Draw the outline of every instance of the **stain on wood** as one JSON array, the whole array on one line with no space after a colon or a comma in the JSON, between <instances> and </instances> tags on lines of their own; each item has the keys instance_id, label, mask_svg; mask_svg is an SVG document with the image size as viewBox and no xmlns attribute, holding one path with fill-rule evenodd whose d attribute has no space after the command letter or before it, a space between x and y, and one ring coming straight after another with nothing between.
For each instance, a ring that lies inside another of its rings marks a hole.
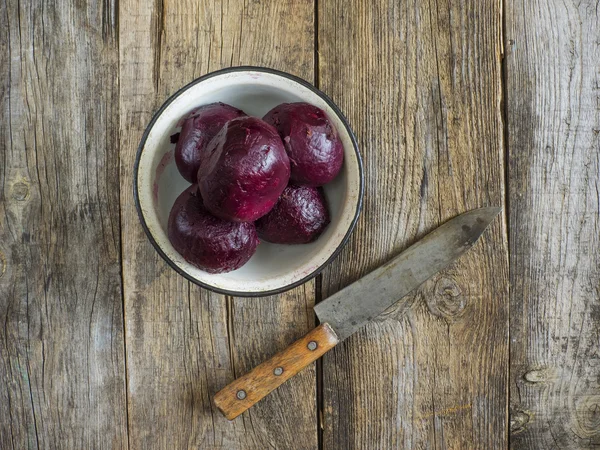
<instances>
[{"instance_id":1,"label":"stain on wood","mask_svg":"<svg viewBox=\"0 0 600 450\"><path fill-rule=\"evenodd\" d=\"M324 272L322 294L325 298L389 259L442 222L471 208L504 204L504 153L501 114L500 4L496 1L470 2L372 2L319 1L319 77L321 88L337 102L354 127L365 162L366 192L363 213L352 239L335 263ZM324 356L323 371L324 419L324 449L357 448L415 448L501 448L507 446L508 308L508 276L506 227L499 219L467 254L416 292L412 307L394 308Z\"/></svg>"},{"instance_id":2,"label":"stain on wood","mask_svg":"<svg viewBox=\"0 0 600 450\"><path fill-rule=\"evenodd\" d=\"M119 151L118 134L119 101L116 2L109 1L80 6L65 2L6 1L0 4L0 103L1 107L0 134L0 343L0 449L112 448L127 448L126 400L120 254L118 178Z\"/></svg>"},{"instance_id":3,"label":"stain on wood","mask_svg":"<svg viewBox=\"0 0 600 450\"><path fill-rule=\"evenodd\" d=\"M313 449L317 447L315 367L305 371L233 422L227 421L211 402L216 392L310 330L314 325L313 305L315 290L313 282L279 296L249 299L228 297L210 293L188 282L169 268L147 241L135 212L131 190L134 155L143 131L152 114L168 96L198 76L225 67L244 64L261 65L287 71L309 80L313 80L314 34L314 6L312 1L298 2L290 0L279 2L234 1L224 2L157 2L153 5L137 0L120 1L121 147L121 192L130 442L133 448L202 448L245 449L285 448Z\"/></svg>"},{"instance_id":4,"label":"stain on wood","mask_svg":"<svg viewBox=\"0 0 600 450\"><path fill-rule=\"evenodd\" d=\"M600 21L597 2L587 1L580 2L551 0L547 2L506 2L505 52L510 201L511 335L511 447L515 449L590 449L600 447L600 270L600 94L599 47Z\"/></svg>"}]
</instances>

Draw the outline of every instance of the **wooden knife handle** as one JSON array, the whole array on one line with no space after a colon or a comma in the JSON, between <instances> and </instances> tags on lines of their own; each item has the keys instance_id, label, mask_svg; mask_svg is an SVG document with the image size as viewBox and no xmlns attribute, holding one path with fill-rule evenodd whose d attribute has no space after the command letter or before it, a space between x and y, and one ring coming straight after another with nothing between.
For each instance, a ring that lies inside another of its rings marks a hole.
<instances>
[{"instance_id":1,"label":"wooden knife handle","mask_svg":"<svg viewBox=\"0 0 600 450\"><path fill-rule=\"evenodd\" d=\"M286 381L315 361L339 342L338 338L333 330L326 322L316 328L270 359L262 363L246 374L226 386L215 395L214 403L227 419L232 420L252 406Z\"/></svg>"}]
</instances>

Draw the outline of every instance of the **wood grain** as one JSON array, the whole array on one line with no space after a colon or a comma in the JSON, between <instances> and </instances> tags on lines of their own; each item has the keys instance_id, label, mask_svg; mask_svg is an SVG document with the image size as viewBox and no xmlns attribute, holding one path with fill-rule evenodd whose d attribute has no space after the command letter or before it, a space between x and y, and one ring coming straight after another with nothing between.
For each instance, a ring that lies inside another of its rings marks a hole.
<instances>
[{"instance_id":1,"label":"wood grain","mask_svg":"<svg viewBox=\"0 0 600 450\"><path fill-rule=\"evenodd\" d=\"M223 67L244 64L262 65L284 70L312 81L314 61L314 6L312 1L292 1L269 2L235 0L224 2L157 2L151 5L139 0L121 0L120 5L121 153L121 193L130 439L132 448L205 448L214 449L317 448L315 369L310 367L234 422L227 421L213 405L212 398L219 389L288 345L314 327L314 283L309 283L284 295L254 299L241 299L212 294L189 283L166 265L147 241L135 213L131 191L134 155L143 131L152 114L169 95L198 76Z\"/></svg>"},{"instance_id":2,"label":"wood grain","mask_svg":"<svg viewBox=\"0 0 600 450\"><path fill-rule=\"evenodd\" d=\"M600 64L600 20L597 1L552 1L507 2L505 46L506 62L510 203L511 323L511 447L515 449L587 449L600 447Z\"/></svg>"},{"instance_id":3,"label":"wood grain","mask_svg":"<svg viewBox=\"0 0 600 450\"><path fill-rule=\"evenodd\" d=\"M467 2L429 1L328 1L319 1L318 23L319 75L321 89L330 94L347 115L357 135L366 168L366 194L363 214L349 245L323 276L322 297L333 293L385 261L447 219L475 207L502 205L504 200L503 139L501 116L500 4L496 1ZM506 223L498 219L469 253L419 289L408 308L394 308L324 356L323 369L324 449L397 448L499 449L507 446L508 296Z\"/></svg>"},{"instance_id":4,"label":"wood grain","mask_svg":"<svg viewBox=\"0 0 600 450\"><path fill-rule=\"evenodd\" d=\"M595 1L497 2L318 0L318 18L312 1L163 1L44 2L35 0L0 2L0 107L0 428L0 448L192 448L213 449L318 448L315 367L302 372L235 421L228 423L211 403L215 392L312 329L315 288L323 298L373 269L452 216L476 207L502 204L508 179L508 224L498 221L469 254L421 288L404 307L396 307L324 357L322 384L322 448L506 448L509 439L513 449L592 449L600 446L600 158L599 10ZM351 242L316 287L313 282L284 295L260 299L240 299L211 294L175 275L152 249L139 225L132 199L132 165L137 144L151 115L170 94L200 74L236 64L266 65L313 80L341 106L357 134L365 161L367 188L364 212ZM507 419L508 240L510 244L510 424ZM505 106L508 166L505 174L501 108ZM500 71L501 43L505 52L503 92ZM501 40L501 8L506 30Z\"/></svg>"},{"instance_id":5,"label":"wood grain","mask_svg":"<svg viewBox=\"0 0 600 450\"><path fill-rule=\"evenodd\" d=\"M291 378L310 365L334 347L340 341L329 324L325 323L320 325L292 344L225 387L214 396L214 403L229 421L237 417Z\"/></svg>"},{"instance_id":6,"label":"wood grain","mask_svg":"<svg viewBox=\"0 0 600 450\"><path fill-rule=\"evenodd\" d=\"M0 99L2 119L0 123L0 329L0 449L127 448L126 409L120 257L118 174L118 56L116 6L111 0L87 5L33 0L0 3Z\"/></svg>"}]
</instances>

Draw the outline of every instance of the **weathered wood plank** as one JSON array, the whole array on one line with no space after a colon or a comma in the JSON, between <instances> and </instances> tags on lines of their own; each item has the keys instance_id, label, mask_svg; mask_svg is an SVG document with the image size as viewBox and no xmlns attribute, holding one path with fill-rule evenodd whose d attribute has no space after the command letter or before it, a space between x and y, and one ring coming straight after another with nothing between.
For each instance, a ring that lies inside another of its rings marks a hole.
<instances>
[{"instance_id":1,"label":"weathered wood plank","mask_svg":"<svg viewBox=\"0 0 600 450\"><path fill-rule=\"evenodd\" d=\"M517 449L586 449L600 447L600 92L600 20L597 1L574 1L517 2L510 0L506 5L505 57L506 61L510 204L511 320L511 447Z\"/></svg>"},{"instance_id":2,"label":"weathered wood plank","mask_svg":"<svg viewBox=\"0 0 600 450\"><path fill-rule=\"evenodd\" d=\"M317 447L315 369L307 370L233 422L228 422L213 405L212 398L219 389L304 334L313 324L314 283L309 283L285 295L258 299L241 299L212 294L189 283L169 268L152 248L139 225L131 193L133 159L141 134L153 111L173 92L196 77L213 70L239 64L263 65L288 71L310 80L313 76L314 5L312 1L301 1L157 2L152 6L140 0L122 0L120 4L121 147L121 191L127 350L130 440L134 448L203 448L244 449L289 448L308 449Z\"/></svg>"},{"instance_id":3,"label":"weathered wood plank","mask_svg":"<svg viewBox=\"0 0 600 450\"><path fill-rule=\"evenodd\" d=\"M445 220L474 207L504 204L503 138L501 115L500 4L494 0L477 2L355 1L319 1L319 77L322 87L345 111L358 136L366 167L366 195L363 215L350 244L323 277L323 298L371 270ZM506 428L508 345L508 264L505 222L501 217L469 253L417 291L411 308L401 311L395 308L323 357L324 449L355 448L502 448L507 446Z\"/></svg>"},{"instance_id":4,"label":"weathered wood plank","mask_svg":"<svg viewBox=\"0 0 600 450\"><path fill-rule=\"evenodd\" d=\"M1 107L0 134L0 364L0 449L127 448L122 296L121 292L118 175L118 57L116 5L110 1L70 6L71 2L43 2L35 0L0 3L0 103Z\"/></svg>"}]
</instances>

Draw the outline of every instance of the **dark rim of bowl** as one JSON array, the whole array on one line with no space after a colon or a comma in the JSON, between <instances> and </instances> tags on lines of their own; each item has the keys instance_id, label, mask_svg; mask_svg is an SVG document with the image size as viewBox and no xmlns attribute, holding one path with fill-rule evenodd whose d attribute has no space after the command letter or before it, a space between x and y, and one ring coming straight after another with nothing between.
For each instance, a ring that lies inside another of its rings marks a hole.
<instances>
[{"instance_id":1,"label":"dark rim of bowl","mask_svg":"<svg viewBox=\"0 0 600 450\"><path fill-rule=\"evenodd\" d=\"M346 118L337 106L327 95L305 80L294 75L274 69L257 66L239 66L218 70L204 75L194 80L180 89L168 98L154 115L145 130L138 148L134 165L134 180L133 191L135 206L142 226L148 238L155 249L164 260L178 273L190 281L202 287L214 292L227 295L243 297L259 297L280 294L303 284L316 276L337 257L341 250L346 244L355 227L362 209L364 190L364 176L363 165L356 138ZM152 235L146 223L140 204L138 192L138 175L140 158L148 136L155 123L163 112L172 102L189 88L210 78L232 72L245 72L243 71L262 72L272 74L286 78L298 83L312 91L324 100L340 119L351 139L359 167L359 197L354 217L344 237L338 246L325 262L310 274L297 281L273 290L256 292L232 291L215 287L192 277L177 265L165 254Z\"/></svg>"}]
</instances>

